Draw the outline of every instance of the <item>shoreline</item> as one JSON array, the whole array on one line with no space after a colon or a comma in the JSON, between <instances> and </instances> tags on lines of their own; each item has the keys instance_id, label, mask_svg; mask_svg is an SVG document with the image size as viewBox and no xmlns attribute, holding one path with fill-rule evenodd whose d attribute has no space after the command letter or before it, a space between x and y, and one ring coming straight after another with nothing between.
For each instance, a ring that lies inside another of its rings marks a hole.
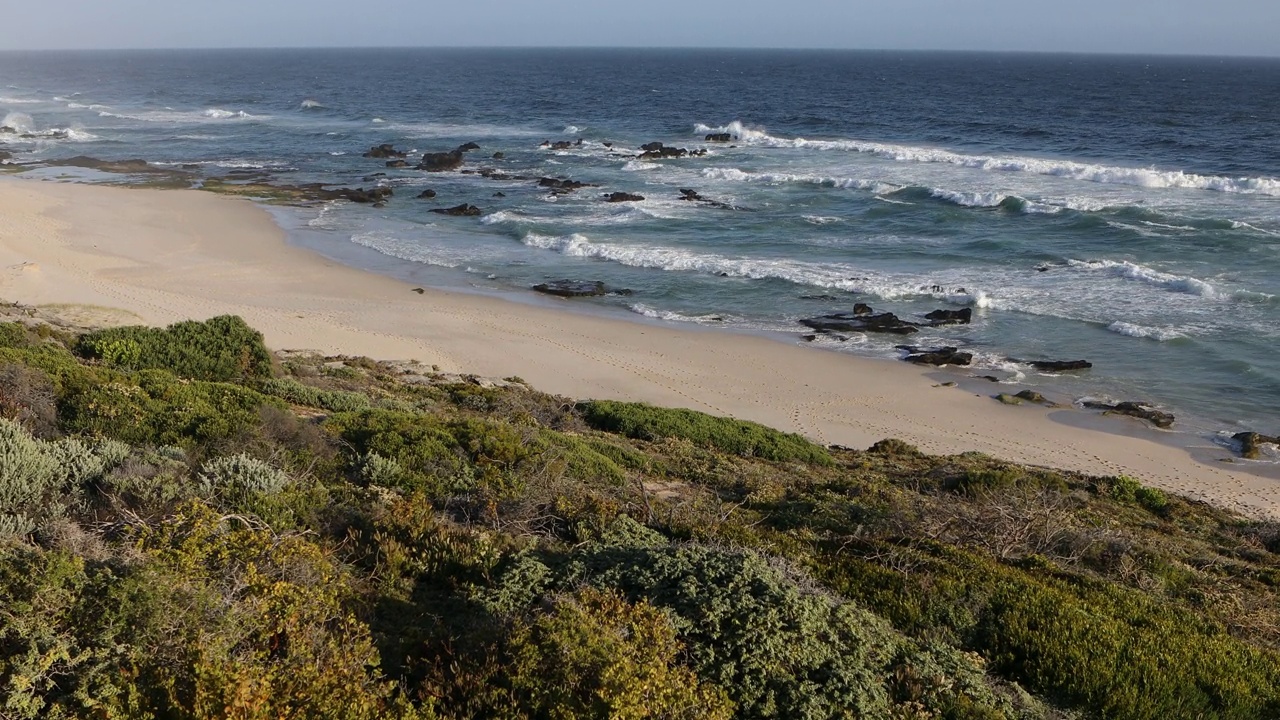
<instances>
[{"instance_id":1,"label":"shoreline","mask_svg":"<svg viewBox=\"0 0 1280 720\"><path fill-rule=\"evenodd\" d=\"M184 319L236 313L263 333L270 347L394 359L415 359L447 371L502 377L518 375L540 390L572 397L635 400L737 417L806 435L821 443L861 447L894 436L935 454L978 450L1006 460L1095 474L1126 474L1160 488L1250 514L1280 517L1280 480L1220 461L1231 454L1221 446L1181 449L1157 441L1159 434L1127 419L1100 418L1120 432L1080 426L1085 414L1075 409L1001 405L971 382L941 388L936 370L800 346L765 337L702 327L688 328L551 308L475 293L430 289L419 296L411 283L335 262L319 252L292 244L268 211L246 200L190 190L158 190L26 181L3 177L0 186L0 298L35 305L59 304L88 322L165 324Z\"/></svg>"}]
</instances>

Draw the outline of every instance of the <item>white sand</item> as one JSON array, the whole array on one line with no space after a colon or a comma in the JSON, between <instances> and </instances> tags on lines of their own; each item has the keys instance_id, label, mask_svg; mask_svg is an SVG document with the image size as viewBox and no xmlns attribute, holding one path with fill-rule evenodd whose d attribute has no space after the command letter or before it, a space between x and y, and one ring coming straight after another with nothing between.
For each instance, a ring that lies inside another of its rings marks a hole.
<instances>
[{"instance_id":1,"label":"white sand","mask_svg":"<svg viewBox=\"0 0 1280 720\"><path fill-rule=\"evenodd\" d=\"M895 436L936 454L978 450L1008 460L1099 474L1128 474L1154 486L1254 514L1280 516L1280 482L1244 472L1223 461L1198 462L1187 452L1143 439L1085 429L1053 420L1078 411L1002 405L986 394L936 386L922 369L900 363L858 358L736 333L681 329L559 311L486 297L429 290L421 296L403 282L343 266L287 243L267 212L244 200L195 191L142 190L4 179L0 181L0 299L37 305L60 304L60 312L83 321L165 323L232 313L262 331L271 347L422 361L446 370L495 377L518 375L542 390L574 397L637 400L737 417L804 434L821 443L861 447Z\"/></svg>"}]
</instances>

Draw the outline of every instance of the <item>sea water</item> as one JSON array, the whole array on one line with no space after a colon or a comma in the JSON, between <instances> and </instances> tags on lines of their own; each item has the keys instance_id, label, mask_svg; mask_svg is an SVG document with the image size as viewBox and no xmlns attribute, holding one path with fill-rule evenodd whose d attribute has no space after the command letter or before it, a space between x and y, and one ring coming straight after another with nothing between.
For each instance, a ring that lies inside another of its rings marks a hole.
<instances>
[{"instance_id":1,"label":"sea water","mask_svg":"<svg viewBox=\"0 0 1280 720\"><path fill-rule=\"evenodd\" d=\"M858 301L912 320L938 308L973 307L973 324L925 330L909 339L915 345L957 345L977 355L973 371L1077 400L1089 397L1154 402L1179 415L1181 426L1203 438L1245 430L1280 431L1280 60L875 52L584 50L282 50L0 54L0 123L19 132L0 135L0 146L22 163L84 154L107 159L137 158L193 172L192 183L246 169L273 183L323 182L346 187L390 186L396 194L383 209L341 201L289 211L283 220L300 242L341 260L435 285L519 296L551 278L598 280L633 293L574 301L577 308L800 339L799 318L849 310ZM463 169L575 179L593 186L558 195L532 181L399 169L360 156L372 145L390 143L414 156L477 142ZM898 335L817 339L825 349L890 358L901 356ZM1008 359L1090 359L1094 369L1073 375L1045 375ZM707 153L699 157L644 161L637 146L654 141ZM482 208L480 217L445 217L427 211L466 203ZM643 195L642 202L606 203L601 195L617 191ZM721 204L682 201L683 188ZM707 142L712 133L729 133L730 142Z\"/></svg>"}]
</instances>

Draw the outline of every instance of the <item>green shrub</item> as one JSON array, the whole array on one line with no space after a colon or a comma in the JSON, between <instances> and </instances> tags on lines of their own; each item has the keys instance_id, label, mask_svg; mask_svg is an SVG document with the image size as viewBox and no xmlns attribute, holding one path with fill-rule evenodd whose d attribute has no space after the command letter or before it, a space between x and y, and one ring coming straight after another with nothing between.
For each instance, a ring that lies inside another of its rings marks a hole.
<instances>
[{"instance_id":1,"label":"green shrub","mask_svg":"<svg viewBox=\"0 0 1280 720\"><path fill-rule=\"evenodd\" d=\"M188 445L226 439L236 436L258 425L260 408L267 403L280 403L239 385L198 381L183 381L164 371L149 370L111 382L91 382L77 383L66 388L60 405L62 427L66 432L112 438L134 445Z\"/></svg>"},{"instance_id":2,"label":"green shrub","mask_svg":"<svg viewBox=\"0 0 1280 720\"><path fill-rule=\"evenodd\" d=\"M23 324L15 322L4 322L0 324L0 348L18 348L25 347L28 343L28 334L26 328Z\"/></svg>"},{"instance_id":3,"label":"green shrub","mask_svg":"<svg viewBox=\"0 0 1280 720\"><path fill-rule=\"evenodd\" d=\"M56 432L57 420L55 387L49 377L42 371L16 363L2 363L0 367L0 417L6 417L20 423L38 437L52 437Z\"/></svg>"},{"instance_id":4,"label":"green shrub","mask_svg":"<svg viewBox=\"0 0 1280 720\"><path fill-rule=\"evenodd\" d=\"M262 391L266 394L279 398L296 405L319 408L333 412L354 412L370 407L369 397L360 393L324 390L310 386L288 378L266 380L262 385Z\"/></svg>"},{"instance_id":5,"label":"green shrub","mask_svg":"<svg viewBox=\"0 0 1280 720\"><path fill-rule=\"evenodd\" d=\"M265 378L271 376L271 355L264 346L262 336L236 316L219 316L204 322L190 321L180 322L163 329L136 326L97 331L81 336L75 351L83 357L100 360L105 364L127 370L148 369L162 369L184 378L220 382Z\"/></svg>"},{"instance_id":6,"label":"green shrub","mask_svg":"<svg viewBox=\"0 0 1280 720\"><path fill-rule=\"evenodd\" d=\"M1142 485L1139 481L1129 476L1122 475L1114 478L1109 493L1117 501L1139 505L1153 512L1158 512L1166 508L1168 504L1168 499L1161 490Z\"/></svg>"},{"instance_id":7,"label":"green shrub","mask_svg":"<svg viewBox=\"0 0 1280 720\"><path fill-rule=\"evenodd\" d=\"M55 473L67 487L79 489L91 483L101 480L105 475L123 462L131 452L131 448L127 444L112 440L87 441L76 437L69 437L44 444L46 454L53 460L57 468Z\"/></svg>"},{"instance_id":8,"label":"green shrub","mask_svg":"<svg viewBox=\"0 0 1280 720\"><path fill-rule=\"evenodd\" d=\"M37 524L25 515L20 513L0 513L0 541L25 538L35 531Z\"/></svg>"},{"instance_id":9,"label":"green shrub","mask_svg":"<svg viewBox=\"0 0 1280 720\"><path fill-rule=\"evenodd\" d=\"M400 486L404 475L404 470L396 460L384 457L375 453L370 452L365 454L360 460L359 471L360 478L364 484L389 488Z\"/></svg>"},{"instance_id":10,"label":"green shrub","mask_svg":"<svg viewBox=\"0 0 1280 720\"><path fill-rule=\"evenodd\" d=\"M776 461L798 461L827 465L833 462L827 451L796 434L783 433L756 423L713 416L691 410L661 408L642 403L629 403L610 401L590 401L579 406L587 423L597 429L649 441L667 438L685 439L697 445L738 455Z\"/></svg>"}]
</instances>

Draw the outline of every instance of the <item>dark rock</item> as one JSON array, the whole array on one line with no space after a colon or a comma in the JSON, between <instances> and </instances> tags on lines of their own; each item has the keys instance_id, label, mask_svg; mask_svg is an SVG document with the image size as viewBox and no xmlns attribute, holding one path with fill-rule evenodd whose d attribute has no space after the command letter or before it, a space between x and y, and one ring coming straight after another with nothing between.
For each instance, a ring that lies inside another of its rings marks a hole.
<instances>
[{"instance_id":1,"label":"dark rock","mask_svg":"<svg viewBox=\"0 0 1280 720\"><path fill-rule=\"evenodd\" d=\"M918 325L902 320L892 313L884 313L877 315L859 315L847 314L835 314L812 318L800 319L800 323L820 332L872 332L896 334L913 334L919 331Z\"/></svg>"},{"instance_id":2,"label":"dark rock","mask_svg":"<svg viewBox=\"0 0 1280 720\"><path fill-rule=\"evenodd\" d=\"M399 159L397 160L386 161L386 167L391 168L405 168L409 167L409 163L404 160Z\"/></svg>"},{"instance_id":3,"label":"dark rock","mask_svg":"<svg viewBox=\"0 0 1280 720\"><path fill-rule=\"evenodd\" d=\"M367 190L363 188L342 188L331 192L333 198L341 198L362 204L369 204L384 203L387 198L391 197L394 193L393 189L389 187L376 187Z\"/></svg>"},{"instance_id":4,"label":"dark rock","mask_svg":"<svg viewBox=\"0 0 1280 720\"><path fill-rule=\"evenodd\" d=\"M492 159L499 160L505 158L505 153L498 151L500 152L496 152L492 155Z\"/></svg>"},{"instance_id":5,"label":"dark rock","mask_svg":"<svg viewBox=\"0 0 1280 720\"><path fill-rule=\"evenodd\" d=\"M420 287L412 289L412 292L416 293L421 295L425 293L425 289Z\"/></svg>"},{"instance_id":6,"label":"dark rock","mask_svg":"<svg viewBox=\"0 0 1280 720\"><path fill-rule=\"evenodd\" d=\"M362 156L366 158L377 158L381 159L392 158L403 158L408 157L406 153L395 149L393 145L388 143L373 147Z\"/></svg>"},{"instance_id":7,"label":"dark rock","mask_svg":"<svg viewBox=\"0 0 1280 720\"><path fill-rule=\"evenodd\" d=\"M191 171L197 171L202 167L198 164L192 163L185 163L179 166L181 169ZM7 153L0 151L0 160L8 159L9 155Z\"/></svg>"},{"instance_id":8,"label":"dark rock","mask_svg":"<svg viewBox=\"0 0 1280 720\"><path fill-rule=\"evenodd\" d=\"M0 134L17 134L18 132L15 128L5 125L0 125Z\"/></svg>"},{"instance_id":9,"label":"dark rock","mask_svg":"<svg viewBox=\"0 0 1280 720\"><path fill-rule=\"evenodd\" d=\"M1092 363L1084 360L1062 361L1038 361L1022 360L1014 358L1007 358L1008 361L1018 363L1030 365L1036 369L1048 372L1055 372L1088 369L1093 367Z\"/></svg>"},{"instance_id":10,"label":"dark rock","mask_svg":"<svg viewBox=\"0 0 1280 720\"><path fill-rule=\"evenodd\" d=\"M824 294L822 295L805 295L799 297L803 300L824 301L833 302L837 300L835 296Z\"/></svg>"},{"instance_id":11,"label":"dark rock","mask_svg":"<svg viewBox=\"0 0 1280 720\"><path fill-rule=\"evenodd\" d=\"M452 216L463 216L470 217L479 216L483 213L478 207L468 204L461 204L456 206L448 208L435 208L430 210L430 212L440 214Z\"/></svg>"},{"instance_id":12,"label":"dark rock","mask_svg":"<svg viewBox=\"0 0 1280 720\"><path fill-rule=\"evenodd\" d=\"M573 144L569 141L558 141L550 145L552 150L567 150L572 148Z\"/></svg>"},{"instance_id":13,"label":"dark rock","mask_svg":"<svg viewBox=\"0 0 1280 720\"><path fill-rule=\"evenodd\" d=\"M637 156L641 159L659 159L685 157L691 155L705 155L706 151L701 149L693 151L687 150L689 149L666 146L659 142L652 142L641 146L642 153Z\"/></svg>"},{"instance_id":14,"label":"dark rock","mask_svg":"<svg viewBox=\"0 0 1280 720\"><path fill-rule=\"evenodd\" d=\"M680 189L681 196L680 200L691 201L703 201L705 200L699 193L692 189Z\"/></svg>"},{"instance_id":15,"label":"dark rock","mask_svg":"<svg viewBox=\"0 0 1280 720\"><path fill-rule=\"evenodd\" d=\"M1016 397L1035 403L1044 404L1048 402L1044 396L1037 392L1030 390L1023 390L1016 394Z\"/></svg>"},{"instance_id":16,"label":"dark rock","mask_svg":"<svg viewBox=\"0 0 1280 720\"><path fill-rule=\"evenodd\" d=\"M613 143L611 142L602 142L601 144L606 148L612 149L613 147Z\"/></svg>"},{"instance_id":17,"label":"dark rock","mask_svg":"<svg viewBox=\"0 0 1280 720\"><path fill-rule=\"evenodd\" d=\"M506 197L505 193L504 193L500 191L495 193L491 196L497 198L502 198Z\"/></svg>"},{"instance_id":18,"label":"dark rock","mask_svg":"<svg viewBox=\"0 0 1280 720\"><path fill-rule=\"evenodd\" d=\"M1001 382L999 377L988 375L984 375L982 376L973 376L973 377L986 380L990 382L997 383Z\"/></svg>"},{"instance_id":19,"label":"dark rock","mask_svg":"<svg viewBox=\"0 0 1280 720\"><path fill-rule=\"evenodd\" d=\"M386 208L386 201L377 201L372 204L372 208Z\"/></svg>"},{"instance_id":20,"label":"dark rock","mask_svg":"<svg viewBox=\"0 0 1280 720\"><path fill-rule=\"evenodd\" d=\"M1123 402L1115 404L1110 404L1098 402L1085 402L1084 407L1102 410L1107 414L1120 414L1147 420L1159 428L1166 429L1172 426L1175 421L1175 415L1157 410L1144 403L1134 402Z\"/></svg>"},{"instance_id":21,"label":"dark rock","mask_svg":"<svg viewBox=\"0 0 1280 720\"><path fill-rule=\"evenodd\" d=\"M898 346L908 353L903 359L909 362L920 364L938 366L952 365L961 366L969 366L972 362L973 354L960 351L955 347L924 348L913 346Z\"/></svg>"},{"instance_id":22,"label":"dark rock","mask_svg":"<svg viewBox=\"0 0 1280 720\"><path fill-rule=\"evenodd\" d=\"M481 149L481 146L473 142L469 142L459 146L456 150L456 152L463 153L473 150L477 150Z\"/></svg>"},{"instance_id":23,"label":"dark rock","mask_svg":"<svg viewBox=\"0 0 1280 720\"><path fill-rule=\"evenodd\" d=\"M362 179L363 182L370 182L375 181L380 178L384 178L388 175L383 172L379 172L364 176Z\"/></svg>"},{"instance_id":24,"label":"dark rock","mask_svg":"<svg viewBox=\"0 0 1280 720\"><path fill-rule=\"evenodd\" d=\"M710 133L705 136L705 141L710 142L730 142L733 138L730 133Z\"/></svg>"},{"instance_id":25,"label":"dark rock","mask_svg":"<svg viewBox=\"0 0 1280 720\"><path fill-rule=\"evenodd\" d=\"M539 292L560 297L578 297L601 296L609 294L610 290L600 281L576 281L565 279L540 284L533 286L533 290Z\"/></svg>"},{"instance_id":26,"label":"dark rock","mask_svg":"<svg viewBox=\"0 0 1280 720\"><path fill-rule=\"evenodd\" d=\"M957 324L970 324L973 312L972 308L964 308L956 311L941 309L928 313L925 317L931 321L933 326L939 326Z\"/></svg>"},{"instance_id":27,"label":"dark rock","mask_svg":"<svg viewBox=\"0 0 1280 720\"><path fill-rule=\"evenodd\" d=\"M1006 405L1021 405L1023 401L1019 397L1002 393L995 396L995 399Z\"/></svg>"},{"instance_id":28,"label":"dark rock","mask_svg":"<svg viewBox=\"0 0 1280 720\"><path fill-rule=\"evenodd\" d=\"M147 161L140 159L132 159L113 161L100 159L87 156L76 156L71 158L46 161L46 165L64 167L78 167L97 170L105 172L138 174L142 173L167 174L184 174L174 170L150 165Z\"/></svg>"},{"instance_id":29,"label":"dark rock","mask_svg":"<svg viewBox=\"0 0 1280 720\"><path fill-rule=\"evenodd\" d=\"M615 192L604 196L606 202L612 203L641 201L645 199L644 196L622 192Z\"/></svg>"},{"instance_id":30,"label":"dark rock","mask_svg":"<svg viewBox=\"0 0 1280 720\"><path fill-rule=\"evenodd\" d=\"M425 153L417 168L429 172L442 172L459 169L464 161L463 153L455 150L447 152Z\"/></svg>"},{"instance_id":31,"label":"dark rock","mask_svg":"<svg viewBox=\"0 0 1280 720\"><path fill-rule=\"evenodd\" d=\"M432 189L424 189L417 197L420 199L428 199L435 198L438 194Z\"/></svg>"},{"instance_id":32,"label":"dark rock","mask_svg":"<svg viewBox=\"0 0 1280 720\"><path fill-rule=\"evenodd\" d=\"M539 186L562 192L571 192L578 189L586 187L595 187L592 185L574 180L545 177L541 177L538 182Z\"/></svg>"},{"instance_id":33,"label":"dark rock","mask_svg":"<svg viewBox=\"0 0 1280 720\"><path fill-rule=\"evenodd\" d=\"M1254 432L1242 432L1233 436L1233 439L1240 443L1241 447L1241 456L1246 459L1259 459L1261 456L1261 445L1266 444L1280 446L1280 437L1275 437L1267 436Z\"/></svg>"},{"instance_id":34,"label":"dark rock","mask_svg":"<svg viewBox=\"0 0 1280 720\"><path fill-rule=\"evenodd\" d=\"M864 303L855 303L853 310L853 314L858 316L875 314L872 307Z\"/></svg>"}]
</instances>

